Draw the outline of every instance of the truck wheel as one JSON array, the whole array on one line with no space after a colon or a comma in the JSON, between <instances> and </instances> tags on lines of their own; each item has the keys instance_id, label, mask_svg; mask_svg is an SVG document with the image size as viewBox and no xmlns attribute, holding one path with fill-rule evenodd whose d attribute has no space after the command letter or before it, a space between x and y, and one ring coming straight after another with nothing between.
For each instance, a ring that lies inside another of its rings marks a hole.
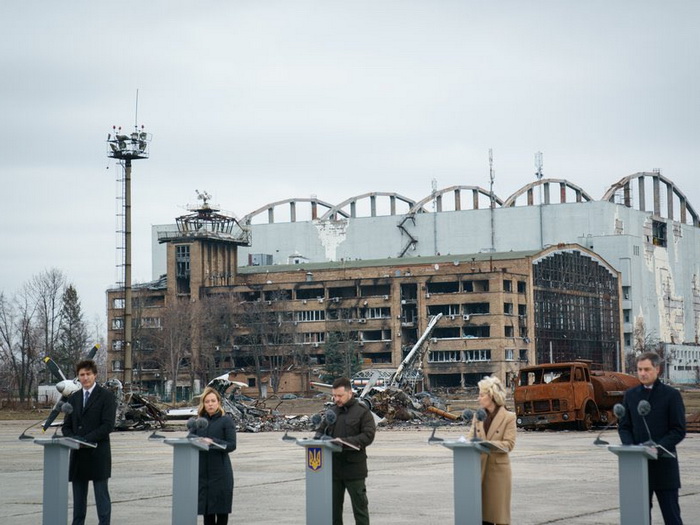
<instances>
[{"instance_id":1,"label":"truck wheel","mask_svg":"<svg viewBox=\"0 0 700 525\"><path fill-rule=\"evenodd\" d=\"M593 425L593 416L590 410L587 408L582 420L578 422L579 430L588 431L592 429Z\"/></svg>"}]
</instances>

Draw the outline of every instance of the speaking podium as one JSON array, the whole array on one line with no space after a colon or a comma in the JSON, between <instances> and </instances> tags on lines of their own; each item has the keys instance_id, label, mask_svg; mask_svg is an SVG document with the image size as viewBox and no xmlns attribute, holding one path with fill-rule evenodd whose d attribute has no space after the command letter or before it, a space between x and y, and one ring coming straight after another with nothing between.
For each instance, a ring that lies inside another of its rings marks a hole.
<instances>
[{"instance_id":1,"label":"speaking podium","mask_svg":"<svg viewBox=\"0 0 700 525\"><path fill-rule=\"evenodd\" d=\"M455 525L482 525L481 474L481 453L490 454L490 450L495 446L486 441L470 441L463 437L456 440L444 440L440 443L453 451L454 521Z\"/></svg>"},{"instance_id":2,"label":"speaking podium","mask_svg":"<svg viewBox=\"0 0 700 525\"><path fill-rule=\"evenodd\" d=\"M296 439L296 443L305 448L306 492L306 525L327 525L333 522L332 493L333 484L332 463L332 453L341 451L342 447L326 439Z\"/></svg>"},{"instance_id":3,"label":"speaking podium","mask_svg":"<svg viewBox=\"0 0 700 525\"><path fill-rule=\"evenodd\" d=\"M609 445L608 450L618 456L619 480L619 493L621 525L650 525L650 511L648 469L648 459L657 459L657 453L655 449L642 445Z\"/></svg>"},{"instance_id":4,"label":"speaking podium","mask_svg":"<svg viewBox=\"0 0 700 525\"><path fill-rule=\"evenodd\" d=\"M95 448L96 444L83 441L69 437L54 437L47 438L35 438L33 442L44 447L43 501L42 525L63 525L68 523L68 486L69 454L71 450L76 450L82 447Z\"/></svg>"},{"instance_id":5,"label":"speaking podium","mask_svg":"<svg viewBox=\"0 0 700 525\"><path fill-rule=\"evenodd\" d=\"M172 507L172 525L196 525L197 521L198 499L199 452L208 450L210 445L201 438L194 438L185 437L181 438L167 438L162 441L173 447L173 484ZM211 446L219 446L216 443Z\"/></svg>"}]
</instances>

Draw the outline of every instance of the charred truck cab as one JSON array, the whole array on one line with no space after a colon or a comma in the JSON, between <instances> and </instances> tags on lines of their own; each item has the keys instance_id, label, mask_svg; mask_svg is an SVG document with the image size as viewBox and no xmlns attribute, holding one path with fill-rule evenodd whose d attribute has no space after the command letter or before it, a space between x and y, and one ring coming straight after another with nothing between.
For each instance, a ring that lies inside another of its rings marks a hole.
<instances>
[{"instance_id":1,"label":"charred truck cab","mask_svg":"<svg viewBox=\"0 0 700 525\"><path fill-rule=\"evenodd\" d=\"M621 403L625 390L639 384L638 378L627 374L593 369L590 361L578 360L573 362L545 364L521 368L514 394L514 399L518 426L525 429L544 428L567 424L574 425L581 430L589 430L595 425L615 424L616 420L613 410L614 404Z\"/></svg>"}]
</instances>

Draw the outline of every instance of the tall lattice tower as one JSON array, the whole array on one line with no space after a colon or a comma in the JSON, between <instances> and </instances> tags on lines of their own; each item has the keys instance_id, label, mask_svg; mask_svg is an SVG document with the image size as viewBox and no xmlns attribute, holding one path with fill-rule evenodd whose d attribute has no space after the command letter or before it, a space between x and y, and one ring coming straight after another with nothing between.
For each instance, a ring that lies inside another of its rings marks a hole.
<instances>
[{"instance_id":1,"label":"tall lattice tower","mask_svg":"<svg viewBox=\"0 0 700 525\"><path fill-rule=\"evenodd\" d=\"M132 359L132 332L131 243L131 172L133 160L145 159L149 157L148 149L152 135L136 125L133 132L129 134L124 134L120 127L113 126L113 130L108 135L107 139L108 151L108 157L116 159L118 163L122 168L119 173L117 182L119 186L119 190L117 199L120 204L117 214L117 266L120 276L118 285L123 291L123 303L124 313L122 321L123 337L122 347L124 354L124 371L123 380L125 387L130 387L132 383L133 368Z\"/></svg>"}]
</instances>

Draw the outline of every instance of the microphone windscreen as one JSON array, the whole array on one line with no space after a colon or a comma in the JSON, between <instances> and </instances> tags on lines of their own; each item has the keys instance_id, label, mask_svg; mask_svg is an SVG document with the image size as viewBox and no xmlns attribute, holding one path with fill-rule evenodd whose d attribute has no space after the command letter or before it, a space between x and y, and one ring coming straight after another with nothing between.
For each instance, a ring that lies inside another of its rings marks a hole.
<instances>
[{"instance_id":1,"label":"microphone windscreen","mask_svg":"<svg viewBox=\"0 0 700 525\"><path fill-rule=\"evenodd\" d=\"M317 414L313 414L311 418L311 422L314 427L318 427L321 423L322 419L322 417L320 414L316 413Z\"/></svg>"},{"instance_id":2,"label":"microphone windscreen","mask_svg":"<svg viewBox=\"0 0 700 525\"><path fill-rule=\"evenodd\" d=\"M614 413L617 418L620 419L624 417L626 412L625 407L621 404L618 403L614 405L613 410Z\"/></svg>"},{"instance_id":3,"label":"microphone windscreen","mask_svg":"<svg viewBox=\"0 0 700 525\"><path fill-rule=\"evenodd\" d=\"M332 410L330 410L330 409L326 411L325 416L326 421L328 425L332 425L336 423L337 417L336 413Z\"/></svg>"},{"instance_id":4,"label":"microphone windscreen","mask_svg":"<svg viewBox=\"0 0 700 525\"><path fill-rule=\"evenodd\" d=\"M208 427L208 420L202 417L200 417L196 419L196 428L199 429L204 429Z\"/></svg>"},{"instance_id":5,"label":"microphone windscreen","mask_svg":"<svg viewBox=\"0 0 700 525\"><path fill-rule=\"evenodd\" d=\"M638 405L637 409L639 414L643 417L644 417L649 414L651 410L651 406L649 402L645 400L641 400Z\"/></svg>"},{"instance_id":6,"label":"microphone windscreen","mask_svg":"<svg viewBox=\"0 0 700 525\"><path fill-rule=\"evenodd\" d=\"M74 409L72 405L69 403L65 403L65 401L61 407L61 412L65 414L72 414Z\"/></svg>"},{"instance_id":7,"label":"microphone windscreen","mask_svg":"<svg viewBox=\"0 0 700 525\"><path fill-rule=\"evenodd\" d=\"M196 426L196 418L194 417L192 417L188 419L187 424L187 428L190 432L195 430Z\"/></svg>"},{"instance_id":8,"label":"microphone windscreen","mask_svg":"<svg viewBox=\"0 0 700 525\"><path fill-rule=\"evenodd\" d=\"M485 420L487 416L486 411L482 408L481 408L477 410L476 415L477 420L480 421L480 422Z\"/></svg>"},{"instance_id":9,"label":"microphone windscreen","mask_svg":"<svg viewBox=\"0 0 700 525\"><path fill-rule=\"evenodd\" d=\"M469 409L465 409L462 415L462 419L470 423L474 416L474 414L473 410Z\"/></svg>"}]
</instances>

